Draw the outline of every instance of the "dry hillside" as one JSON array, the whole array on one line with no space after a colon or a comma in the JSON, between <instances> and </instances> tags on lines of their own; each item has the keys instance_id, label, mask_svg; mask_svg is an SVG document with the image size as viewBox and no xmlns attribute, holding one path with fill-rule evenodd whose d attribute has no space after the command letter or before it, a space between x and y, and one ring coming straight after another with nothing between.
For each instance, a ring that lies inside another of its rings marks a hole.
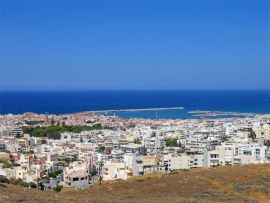
<instances>
[{"instance_id":1,"label":"dry hillside","mask_svg":"<svg viewBox=\"0 0 270 203\"><path fill-rule=\"evenodd\" d=\"M93 202L107 202L111 203L124 202L128 202L132 203L139 202L192 202L196 203L221 202L239 202L256 203L261 202L263 203L270 202L270 164L263 164L261 165L235 166L228 166L209 169L195 169L190 171L171 174L155 174L150 176L138 177L125 181L103 182L102 186L97 185L83 189L65 189L58 193L50 191L42 191L35 189L30 189L9 184L0 186L0 203L13 202L76 202L80 203Z\"/></svg>"}]
</instances>

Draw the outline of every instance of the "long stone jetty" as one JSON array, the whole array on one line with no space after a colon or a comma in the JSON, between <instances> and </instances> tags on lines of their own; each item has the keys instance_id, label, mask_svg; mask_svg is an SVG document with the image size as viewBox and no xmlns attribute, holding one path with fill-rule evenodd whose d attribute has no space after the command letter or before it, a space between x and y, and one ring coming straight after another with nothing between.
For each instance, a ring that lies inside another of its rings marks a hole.
<instances>
[{"instance_id":1,"label":"long stone jetty","mask_svg":"<svg viewBox=\"0 0 270 203\"><path fill-rule=\"evenodd\" d=\"M165 107L161 108L145 108L139 109L141 108L131 109L126 109L110 110L102 110L90 111L86 111L89 113L96 113L111 112L125 112L140 111L153 111L168 110L180 110L185 108L182 107Z\"/></svg>"}]
</instances>

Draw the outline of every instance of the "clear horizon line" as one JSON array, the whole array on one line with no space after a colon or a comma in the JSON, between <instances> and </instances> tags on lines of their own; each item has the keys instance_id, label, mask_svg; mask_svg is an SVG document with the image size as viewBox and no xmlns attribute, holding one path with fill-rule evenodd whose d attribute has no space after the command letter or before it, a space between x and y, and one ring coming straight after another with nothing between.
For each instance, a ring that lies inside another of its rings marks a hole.
<instances>
[{"instance_id":1,"label":"clear horizon line","mask_svg":"<svg viewBox=\"0 0 270 203\"><path fill-rule=\"evenodd\" d=\"M103 92L110 91L270 91L270 87L269 89L265 88L249 89L240 89L242 88L236 89L201 89L197 88L199 89L4 89L0 89L0 92L60 92L58 91L67 92L80 92L91 91L95 92L100 91L100 92L105 91Z\"/></svg>"}]
</instances>

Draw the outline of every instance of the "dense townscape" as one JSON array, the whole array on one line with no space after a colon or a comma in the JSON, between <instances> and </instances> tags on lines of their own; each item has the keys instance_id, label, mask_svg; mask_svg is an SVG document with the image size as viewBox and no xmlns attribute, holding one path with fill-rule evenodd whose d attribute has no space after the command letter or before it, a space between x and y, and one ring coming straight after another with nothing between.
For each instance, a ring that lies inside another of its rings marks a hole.
<instances>
[{"instance_id":1,"label":"dense townscape","mask_svg":"<svg viewBox=\"0 0 270 203\"><path fill-rule=\"evenodd\" d=\"M195 168L201 168L216 167L225 165L270 163L270 115L257 115L250 117L237 118L163 119L141 119L137 118L125 119L119 117L96 114L92 112L83 112L74 114L57 115L26 113L19 115L0 115L0 175L1 181L46 190L52 189L58 191L65 187L84 187L98 182L110 180L127 179L132 176L140 176L153 173L172 173L178 170L189 170Z\"/></svg>"}]
</instances>

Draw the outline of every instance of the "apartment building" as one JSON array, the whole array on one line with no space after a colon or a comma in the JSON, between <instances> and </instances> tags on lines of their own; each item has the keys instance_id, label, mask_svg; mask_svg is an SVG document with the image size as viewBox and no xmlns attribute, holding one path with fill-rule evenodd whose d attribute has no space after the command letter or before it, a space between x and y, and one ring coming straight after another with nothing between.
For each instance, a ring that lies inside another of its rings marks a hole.
<instances>
[{"instance_id":1,"label":"apartment building","mask_svg":"<svg viewBox=\"0 0 270 203\"><path fill-rule=\"evenodd\" d=\"M126 180L128 177L128 170L127 170L124 162L121 162L117 160L112 160L110 161L105 163L102 168L102 176L103 180L112 180L121 179Z\"/></svg>"},{"instance_id":2,"label":"apartment building","mask_svg":"<svg viewBox=\"0 0 270 203\"><path fill-rule=\"evenodd\" d=\"M89 172L89 168L88 164L81 162L72 162L68 167L64 167L63 174L64 178L65 186L70 187L83 187L88 185L89 183L89 176L90 176Z\"/></svg>"},{"instance_id":3,"label":"apartment building","mask_svg":"<svg viewBox=\"0 0 270 203\"><path fill-rule=\"evenodd\" d=\"M252 144L245 144L234 143L230 144L226 144L219 146L218 146L213 150L209 150L205 149L203 156L203 166L206 167L212 167L220 165L231 164L244 164L259 163L263 163L267 161L267 147L265 146L254 143Z\"/></svg>"},{"instance_id":4,"label":"apartment building","mask_svg":"<svg viewBox=\"0 0 270 203\"><path fill-rule=\"evenodd\" d=\"M142 156L137 153L138 154L133 155L133 164L132 166L133 176L145 175L146 174L163 171L165 170L165 167L163 166L159 166L158 163L156 156Z\"/></svg>"},{"instance_id":5,"label":"apartment building","mask_svg":"<svg viewBox=\"0 0 270 203\"><path fill-rule=\"evenodd\" d=\"M183 169L187 169L203 167L203 156L202 154L190 155L183 153L179 154L181 155L171 154L164 155L163 157L162 157L160 165L164 166L165 167L165 171L179 170Z\"/></svg>"}]
</instances>

